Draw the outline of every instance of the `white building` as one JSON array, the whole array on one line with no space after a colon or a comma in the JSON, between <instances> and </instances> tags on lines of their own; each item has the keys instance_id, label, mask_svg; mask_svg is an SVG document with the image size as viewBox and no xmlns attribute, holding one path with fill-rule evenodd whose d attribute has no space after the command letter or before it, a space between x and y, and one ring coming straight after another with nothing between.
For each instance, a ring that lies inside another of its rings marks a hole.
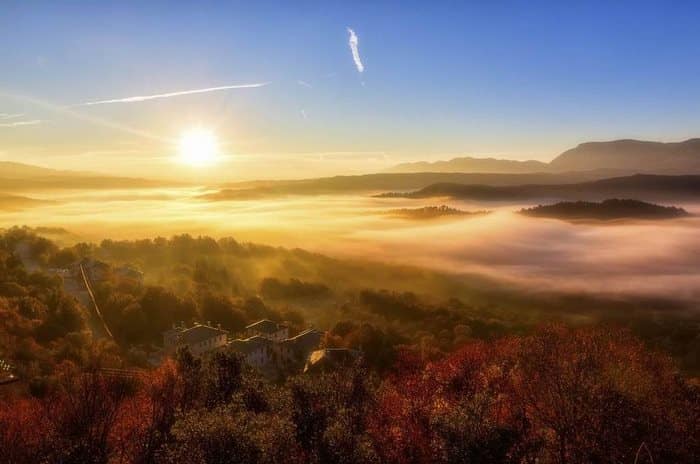
<instances>
[{"instance_id":1,"label":"white building","mask_svg":"<svg viewBox=\"0 0 700 464\"><path fill-rule=\"evenodd\" d=\"M249 325L245 329L245 333L247 337L259 336L277 342L281 342L289 337L289 328L286 326L267 319L264 319Z\"/></svg>"},{"instance_id":2,"label":"white building","mask_svg":"<svg viewBox=\"0 0 700 464\"><path fill-rule=\"evenodd\" d=\"M273 352L272 347L273 343L270 339L256 335L245 339L237 339L229 342L228 347L234 351L241 353L248 364L259 369L268 366L272 360L273 356Z\"/></svg>"},{"instance_id":3,"label":"white building","mask_svg":"<svg viewBox=\"0 0 700 464\"><path fill-rule=\"evenodd\" d=\"M294 364L304 362L312 351L317 350L324 336L324 332L319 331L315 329L310 328L293 337L284 340L275 344L273 348L275 353L277 362L281 365L290 363Z\"/></svg>"},{"instance_id":4,"label":"white building","mask_svg":"<svg viewBox=\"0 0 700 464\"><path fill-rule=\"evenodd\" d=\"M169 353L174 353L179 347L186 346L194 356L199 356L204 353L226 346L227 342L227 332L219 327L213 327L196 323L193 327L187 328L183 326L179 327L175 327L163 333L164 352Z\"/></svg>"}]
</instances>

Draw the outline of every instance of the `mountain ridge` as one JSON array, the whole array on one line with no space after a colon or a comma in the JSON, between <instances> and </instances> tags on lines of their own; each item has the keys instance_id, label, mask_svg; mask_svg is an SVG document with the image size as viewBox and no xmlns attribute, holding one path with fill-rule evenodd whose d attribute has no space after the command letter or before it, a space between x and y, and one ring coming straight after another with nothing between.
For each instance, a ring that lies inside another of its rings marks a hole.
<instances>
[{"instance_id":1,"label":"mountain ridge","mask_svg":"<svg viewBox=\"0 0 700 464\"><path fill-rule=\"evenodd\" d=\"M445 161L443 160L431 162L425 161L402 163L391 168L386 172L397 173L422 172L470 172L516 174L527 173L546 172L549 168L548 163L535 160L528 160L524 161L494 158L479 158L467 156L454 158Z\"/></svg>"},{"instance_id":2,"label":"mountain ridge","mask_svg":"<svg viewBox=\"0 0 700 464\"><path fill-rule=\"evenodd\" d=\"M176 183L143 178L113 175L84 171L62 170L55 169L13 161L0 161L0 192L8 192L53 189L95 189L153 187L161 185L175 184Z\"/></svg>"},{"instance_id":3,"label":"mountain ridge","mask_svg":"<svg viewBox=\"0 0 700 464\"><path fill-rule=\"evenodd\" d=\"M504 185L499 186L479 184L437 183L412 192L389 192L375 196L383 198L424 198L447 197L455 199L462 199L488 201L505 201L541 199L582 200L602 200L613 197L633 198L643 200L676 199L687 200L700 198L700 175L685 175L681 176L665 175L638 174L631 176L624 176L576 183Z\"/></svg>"},{"instance_id":4,"label":"mountain ridge","mask_svg":"<svg viewBox=\"0 0 700 464\"><path fill-rule=\"evenodd\" d=\"M605 169L623 171L628 174L639 173L658 173L671 174L700 173L700 138L691 138L680 142L663 142L632 139L620 139L608 141L592 141L580 143L576 147L566 150L548 162L533 160L520 161L501 158L479 158L468 156L432 162L422 161L397 164L386 172L472 172L495 173L546 173L572 171L585 171Z\"/></svg>"}]
</instances>

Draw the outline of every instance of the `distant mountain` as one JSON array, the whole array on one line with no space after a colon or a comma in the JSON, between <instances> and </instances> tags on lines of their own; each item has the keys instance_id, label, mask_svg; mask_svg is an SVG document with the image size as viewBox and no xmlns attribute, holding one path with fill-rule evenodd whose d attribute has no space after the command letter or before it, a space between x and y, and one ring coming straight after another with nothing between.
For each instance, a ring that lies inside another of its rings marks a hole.
<instances>
[{"instance_id":1,"label":"distant mountain","mask_svg":"<svg viewBox=\"0 0 700 464\"><path fill-rule=\"evenodd\" d=\"M378 196L383 197L425 198L444 197L489 201L517 201L539 199L601 200L613 197L620 197L653 200L663 199L696 200L700 197L700 175L675 176L653 175L633 175L579 183L547 184L507 185L500 186L477 184L437 183L412 192L389 192Z\"/></svg>"},{"instance_id":2,"label":"distant mountain","mask_svg":"<svg viewBox=\"0 0 700 464\"><path fill-rule=\"evenodd\" d=\"M35 199L23 196L4 194L0 193L0 211L12 211L21 210L29 208L53 203L52 201Z\"/></svg>"},{"instance_id":3,"label":"distant mountain","mask_svg":"<svg viewBox=\"0 0 700 464\"><path fill-rule=\"evenodd\" d=\"M549 163L550 168L557 171L574 171L596 169L615 169L639 172L672 173L700 173L700 139L696 138L676 143L667 143L631 140L621 140L606 142L590 142L581 144L574 148L563 153Z\"/></svg>"},{"instance_id":4,"label":"distant mountain","mask_svg":"<svg viewBox=\"0 0 700 464\"><path fill-rule=\"evenodd\" d=\"M16 162L0 161L0 192L25 191L43 189L97 189L149 187L162 186L166 182L137 178L112 176L90 172L57 170ZM172 181L166 185L172 185Z\"/></svg>"},{"instance_id":5,"label":"distant mountain","mask_svg":"<svg viewBox=\"0 0 700 464\"><path fill-rule=\"evenodd\" d=\"M389 190L415 190L434 183L470 184L481 183L498 186L505 185L573 183L609 177L609 173L592 172L568 173L497 174L461 173L388 173L295 180L246 182L225 184L217 191L201 195L200 199L213 201L228 200L246 200L285 195L312 195L366 192L370 193Z\"/></svg>"},{"instance_id":6,"label":"distant mountain","mask_svg":"<svg viewBox=\"0 0 700 464\"><path fill-rule=\"evenodd\" d=\"M528 173L545 172L549 170L549 164L532 160L524 161L520 161L501 159L487 158L461 157L445 161L427 162L423 161L400 164L388 170L388 172L400 173L413 172L464 172L487 173Z\"/></svg>"},{"instance_id":7,"label":"distant mountain","mask_svg":"<svg viewBox=\"0 0 700 464\"><path fill-rule=\"evenodd\" d=\"M561 202L549 205L540 205L532 208L522 209L520 213L528 216L553 218L567 220L606 220L629 219L669 219L690 216L684 209L671 206L663 206L630 199L609 199L599 203L582 201L572 202Z\"/></svg>"},{"instance_id":8,"label":"distant mountain","mask_svg":"<svg viewBox=\"0 0 700 464\"><path fill-rule=\"evenodd\" d=\"M700 138L673 143L668 143L631 140L620 140L604 142L587 142L564 152L548 163L537 161L516 161L503 159L463 157L445 161L404 163L389 169L389 172L459 172L482 173L526 173L565 172L599 170L617 171L617 176L638 173L675 174L700 173Z\"/></svg>"}]
</instances>

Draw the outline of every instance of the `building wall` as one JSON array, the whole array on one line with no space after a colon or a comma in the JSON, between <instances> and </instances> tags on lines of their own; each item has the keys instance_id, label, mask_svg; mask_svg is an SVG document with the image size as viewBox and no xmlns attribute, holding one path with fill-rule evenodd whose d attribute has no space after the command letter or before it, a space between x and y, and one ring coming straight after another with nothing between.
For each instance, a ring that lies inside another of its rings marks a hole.
<instances>
[{"instance_id":1,"label":"building wall","mask_svg":"<svg viewBox=\"0 0 700 464\"><path fill-rule=\"evenodd\" d=\"M270 337L273 341L280 342L288 338L289 333L289 329L285 327L272 334Z\"/></svg>"},{"instance_id":2,"label":"building wall","mask_svg":"<svg viewBox=\"0 0 700 464\"><path fill-rule=\"evenodd\" d=\"M260 347L252 352L246 357L246 361L253 367L261 367L269 363L270 357L268 351L266 347Z\"/></svg>"},{"instance_id":3,"label":"building wall","mask_svg":"<svg viewBox=\"0 0 700 464\"><path fill-rule=\"evenodd\" d=\"M253 329L248 329L244 332L247 339L248 338L254 336L260 336L274 341L279 342L289 337L289 329L286 327L284 327L270 334L266 333Z\"/></svg>"},{"instance_id":4,"label":"building wall","mask_svg":"<svg viewBox=\"0 0 700 464\"><path fill-rule=\"evenodd\" d=\"M208 339L198 343L192 344L187 344L190 351L194 356L198 356L202 354L225 346L227 342L227 336L224 334ZM177 335L173 337L165 337L171 339L172 343L164 342L165 349L174 351L176 347Z\"/></svg>"}]
</instances>

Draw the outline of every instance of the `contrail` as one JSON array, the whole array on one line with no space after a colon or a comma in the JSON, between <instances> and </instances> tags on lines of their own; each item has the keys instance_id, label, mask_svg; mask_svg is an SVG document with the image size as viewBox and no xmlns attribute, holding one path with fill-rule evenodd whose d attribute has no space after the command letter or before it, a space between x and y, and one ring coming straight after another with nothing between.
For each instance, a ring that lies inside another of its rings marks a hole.
<instances>
[{"instance_id":1,"label":"contrail","mask_svg":"<svg viewBox=\"0 0 700 464\"><path fill-rule=\"evenodd\" d=\"M352 53L353 60L359 73L363 73L364 69L364 66L362 62L360 57L358 48L359 40L353 29L347 26L347 30L350 34L348 43Z\"/></svg>"},{"instance_id":2,"label":"contrail","mask_svg":"<svg viewBox=\"0 0 700 464\"><path fill-rule=\"evenodd\" d=\"M168 143L173 143L173 141L161 136L155 135L142 130L91 115L86 115L74 110L69 107L56 105L30 96L7 93L0 90L0 96L6 97L12 99L29 103L47 110L61 114L70 116L76 119L89 123L153 140Z\"/></svg>"},{"instance_id":3,"label":"contrail","mask_svg":"<svg viewBox=\"0 0 700 464\"><path fill-rule=\"evenodd\" d=\"M265 86L269 84L269 82L264 82L260 83L244 84L222 86L199 89L187 90L159 94L140 96L136 96L121 98L87 102L70 105L72 107L89 106L119 103L131 103L159 99L175 97L187 95L203 93L234 89L257 88Z\"/></svg>"},{"instance_id":4,"label":"contrail","mask_svg":"<svg viewBox=\"0 0 700 464\"><path fill-rule=\"evenodd\" d=\"M39 120L28 120L24 121L19 121L7 123L0 123L0 127L3 128L11 128L25 126L36 125L41 123L43 121Z\"/></svg>"}]
</instances>

